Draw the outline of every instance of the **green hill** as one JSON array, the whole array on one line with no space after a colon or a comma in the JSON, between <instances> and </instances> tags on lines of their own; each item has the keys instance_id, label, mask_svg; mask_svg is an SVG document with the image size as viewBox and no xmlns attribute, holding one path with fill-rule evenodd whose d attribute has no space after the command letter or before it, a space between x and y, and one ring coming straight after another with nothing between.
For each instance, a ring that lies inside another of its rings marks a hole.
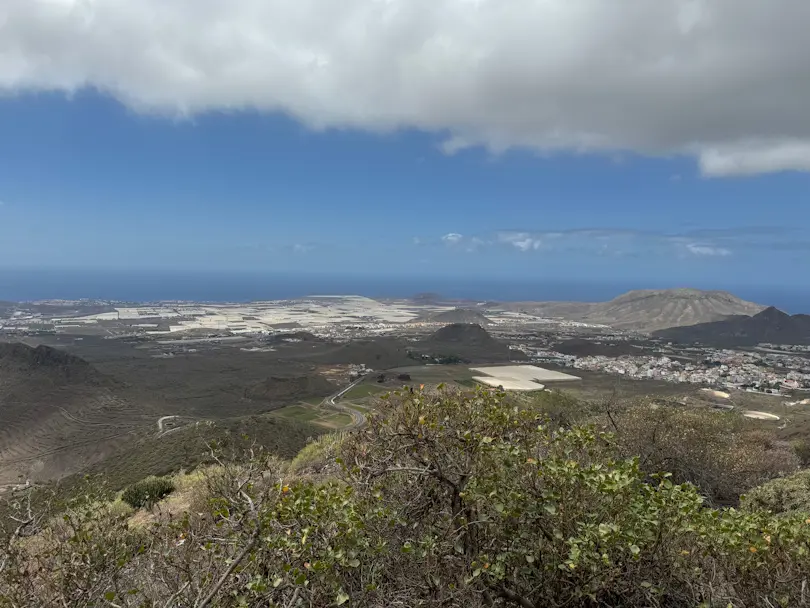
<instances>
[{"instance_id":1,"label":"green hill","mask_svg":"<svg viewBox=\"0 0 810 608\"><path fill-rule=\"evenodd\" d=\"M162 435L151 435L122 446L120 450L81 474L102 475L114 489L119 489L151 475L164 475L194 468L200 464L213 462L211 455L211 446L231 455L238 455L251 448L260 446L264 451L282 458L291 459L312 439L324 434L325 429L313 424L266 415L257 415L209 422L193 423L168 432ZM74 484L75 480L63 482Z\"/></svg>"}]
</instances>

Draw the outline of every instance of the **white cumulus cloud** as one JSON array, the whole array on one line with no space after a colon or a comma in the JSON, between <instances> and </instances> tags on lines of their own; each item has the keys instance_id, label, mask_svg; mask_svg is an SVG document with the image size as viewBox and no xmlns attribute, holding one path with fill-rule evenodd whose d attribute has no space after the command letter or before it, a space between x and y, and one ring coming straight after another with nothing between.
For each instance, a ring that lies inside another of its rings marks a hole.
<instances>
[{"instance_id":1,"label":"white cumulus cloud","mask_svg":"<svg viewBox=\"0 0 810 608\"><path fill-rule=\"evenodd\" d=\"M810 141L780 141L767 143L751 143L721 148L708 149L700 153L700 164L703 174L720 176L729 175L743 175L761 172L775 172L792 170L801 171L810 169Z\"/></svg>"},{"instance_id":2,"label":"white cumulus cloud","mask_svg":"<svg viewBox=\"0 0 810 608\"><path fill-rule=\"evenodd\" d=\"M375 131L415 128L443 134L447 154L480 144L496 152L517 146L542 151L694 155L706 175L748 174L787 170L810 170L810 78L809 2L798 0L430 0L170 0L3 0L0 4L0 94L33 91L76 91L89 86L113 96L136 111L186 115L207 111L248 109L283 112L314 128L354 128Z\"/></svg>"},{"instance_id":3,"label":"white cumulus cloud","mask_svg":"<svg viewBox=\"0 0 810 608\"><path fill-rule=\"evenodd\" d=\"M448 233L441 237L442 241L448 244L455 245L462 241L464 237L458 233Z\"/></svg>"},{"instance_id":4,"label":"white cumulus cloud","mask_svg":"<svg viewBox=\"0 0 810 608\"><path fill-rule=\"evenodd\" d=\"M507 243L524 252L541 249L543 243L541 239L526 232L502 232L498 234L498 240L503 243Z\"/></svg>"},{"instance_id":5,"label":"white cumulus cloud","mask_svg":"<svg viewBox=\"0 0 810 608\"><path fill-rule=\"evenodd\" d=\"M729 249L715 246L705 245L695 243L691 243L686 245L687 250L693 255L702 256L718 256L723 257L731 255L731 251Z\"/></svg>"}]
</instances>

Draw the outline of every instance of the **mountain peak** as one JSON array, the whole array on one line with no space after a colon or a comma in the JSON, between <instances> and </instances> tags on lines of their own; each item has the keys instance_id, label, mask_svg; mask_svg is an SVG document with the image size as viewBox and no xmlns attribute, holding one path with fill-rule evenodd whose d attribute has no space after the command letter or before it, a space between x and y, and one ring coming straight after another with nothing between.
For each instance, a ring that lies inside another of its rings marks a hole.
<instances>
[{"instance_id":1,"label":"mountain peak","mask_svg":"<svg viewBox=\"0 0 810 608\"><path fill-rule=\"evenodd\" d=\"M514 351L506 344L494 338L481 325L474 323L453 323L443 327L419 342L419 349L426 354L441 355L453 355L468 361L483 361L492 362L525 359L525 355L519 351Z\"/></svg>"},{"instance_id":2,"label":"mountain peak","mask_svg":"<svg viewBox=\"0 0 810 608\"><path fill-rule=\"evenodd\" d=\"M727 292L721 291L707 291L691 288L676 288L674 289L655 289L630 291L608 302L594 305L585 317L586 321L606 324L621 328L628 328L646 331L654 331L671 327L694 325L701 323L721 320L735 315L754 315L763 310L763 306L743 300Z\"/></svg>"},{"instance_id":3,"label":"mountain peak","mask_svg":"<svg viewBox=\"0 0 810 608\"><path fill-rule=\"evenodd\" d=\"M753 316L759 319L776 321L779 320L790 318L790 315L773 306L770 306L757 314Z\"/></svg>"},{"instance_id":4,"label":"mountain peak","mask_svg":"<svg viewBox=\"0 0 810 608\"><path fill-rule=\"evenodd\" d=\"M432 336L435 339L452 341L471 340L490 340L491 336L480 324L474 323L451 323L437 330Z\"/></svg>"},{"instance_id":5,"label":"mountain peak","mask_svg":"<svg viewBox=\"0 0 810 608\"><path fill-rule=\"evenodd\" d=\"M750 346L762 343L791 344L810 344L810 316L804 315L792 316L772 306L752 316L740 315L714 322L700 324L687 327L676 327L653 333L659 337L680 342L696 342L721 346Z\"/></svg>"},{"instance_id":6,"label":"mountain peak","mask_svg":"<svg viewBox=\"0 0 810 608\"><path fill-rule=\"evenodd\" d=\"M19 372L27 375L36 373L60 382L85 382L96 384L107 380L93 366L83 359L64 351L44 345L34 347L18 342L12 343L0 343L0 370Z\"/></svg>"}]
</instances>

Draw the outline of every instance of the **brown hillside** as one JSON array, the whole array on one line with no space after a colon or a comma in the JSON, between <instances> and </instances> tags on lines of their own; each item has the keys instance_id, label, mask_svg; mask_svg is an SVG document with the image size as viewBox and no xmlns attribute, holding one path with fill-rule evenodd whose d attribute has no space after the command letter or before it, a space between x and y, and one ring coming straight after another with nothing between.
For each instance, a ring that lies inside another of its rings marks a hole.
<instances>
[{"instance_id":1,"label":"brown hillside","mask_svg":"<svg viewBox=\"0 0 810 608\"><path fill-rule=\"evenodd\" d=\"M146 425L154 424L155 417L150 414L148 407L136 406L125 397L116 383L79 357L45 346L33 348L23 344L0 344L0 485L15 482L20 474L38 480L54 479L81 469L104 458L118 444Z\"/></svg>"}]
</instances>

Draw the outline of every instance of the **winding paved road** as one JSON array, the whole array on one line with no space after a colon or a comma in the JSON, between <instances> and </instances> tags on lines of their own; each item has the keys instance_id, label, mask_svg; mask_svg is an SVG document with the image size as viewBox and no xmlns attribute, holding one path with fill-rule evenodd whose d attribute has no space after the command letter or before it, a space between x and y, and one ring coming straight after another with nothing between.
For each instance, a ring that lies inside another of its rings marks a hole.
<instances>
[{"instance_id":1,"label":"winding paved road","mask_svg":"<svg viewBox=\"0 0 810 608\"><path fill-rule=\"evenodd\" d=\"M350 415L352 419L352 423L345 428L349 429L354 428L358 428L364 425L366 421L366 417L364 413L349 406L339 403L339 400L348 392L362 381L363 377L360 378L331 396L326 398L323 403L324 404L335 408Z\"/></svg>"}]
</instances>

